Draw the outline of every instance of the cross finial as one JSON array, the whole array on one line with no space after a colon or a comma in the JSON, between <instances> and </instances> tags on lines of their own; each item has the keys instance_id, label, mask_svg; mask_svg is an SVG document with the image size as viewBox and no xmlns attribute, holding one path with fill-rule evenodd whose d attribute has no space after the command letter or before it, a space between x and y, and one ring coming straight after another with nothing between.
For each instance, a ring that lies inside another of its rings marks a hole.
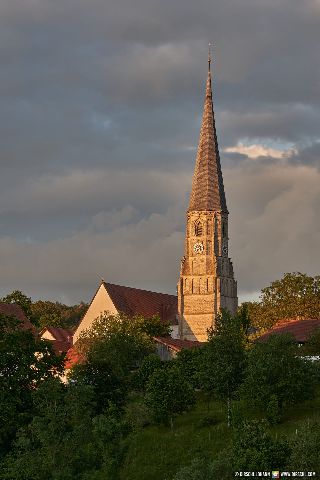
<instances>
[{"instance_id":1,"label":"cross finial","mask_svg":"<svg viewBox=\"0 0 320 480\"><path fill-rule=\"evenodd\" d=\"M213 44L209 43L208 46L208 68L210 72L211 66L211 59L212 61L211 53L212 49L211 51L211 47L213 47Z\"/></svg>"}]
</instances>

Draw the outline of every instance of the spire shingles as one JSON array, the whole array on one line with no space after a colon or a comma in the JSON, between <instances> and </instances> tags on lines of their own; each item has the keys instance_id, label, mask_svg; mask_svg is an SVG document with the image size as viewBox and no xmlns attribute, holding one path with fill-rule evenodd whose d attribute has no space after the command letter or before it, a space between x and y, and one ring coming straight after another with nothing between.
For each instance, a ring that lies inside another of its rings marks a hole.
<instances>
[{"instance_id":1,"label":"spire shingles","mask_svg":"<svg viewBox=\"0 0 320 480\"><path fill-rule=\"evenodd\" d=\"M206 92L203 115L196 161L189 207L188 211L219 211L227 213L227 209L218 146L213 108L212 91L210 65L210 56L209 58L209 68L206 86Z\"/></svg>"}]
</instances>

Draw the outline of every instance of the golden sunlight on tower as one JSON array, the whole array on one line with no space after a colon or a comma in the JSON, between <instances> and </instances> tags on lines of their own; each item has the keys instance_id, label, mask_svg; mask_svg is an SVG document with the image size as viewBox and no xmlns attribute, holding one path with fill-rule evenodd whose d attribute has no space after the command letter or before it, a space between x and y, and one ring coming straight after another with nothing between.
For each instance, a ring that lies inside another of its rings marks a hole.
<instances>
[{"instance_id":1,"label":"golden sunlight on tower","mask_svg":"<svg viewBox=\"0 0 320 480\"><path fill-rule=\"evenodd\" d=\"M211 73L210 65L211 61L210 56L203 115L189 207L187 213L187 217L184 255L182 259L180 277L178 284L178 306L180 338L191 340L207 341L207 329L214 325L215 319L220 310L224 309L233 314L236 312L238 303L237 294L237 284L234 278L233 268L231 260L228 256L228 215L215 124L213 107Z\"/></svg>"}]
</instances>

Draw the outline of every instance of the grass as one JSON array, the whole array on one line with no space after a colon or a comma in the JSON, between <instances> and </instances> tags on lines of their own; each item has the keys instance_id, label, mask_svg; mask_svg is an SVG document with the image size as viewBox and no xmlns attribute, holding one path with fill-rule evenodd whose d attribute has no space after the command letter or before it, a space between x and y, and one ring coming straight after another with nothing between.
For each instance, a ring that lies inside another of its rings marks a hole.
<instances>
[{"instance_id":1,"label":"grass","mask_svg":"<svg viewBox=\"0 0 320 480\"><path fill-rule=\"evenodd\" d=\"M207 403L201 397L193 409L176 418L173 430L169 427L150 425L140 429L130 440L127 453L121 474L121 480L171 480L173 476L182 466L190 464L194 458L204 456L214 458L215 454L227 446L231 439L232 430L227 427L226 420L226 410L224 404L217 402L211 402L209 412ZM317 398L297 406L288 408L283 417L282 423L271 428L275 434L281 434L289 437L297 432L305 420L320 421L320 391ZM208 423L205 419L209 416L214 418L216 424L209 426L200 426ZM245 411L245 417L254 418L262 416L254 412Z\"/></svg>"}]
</instances>

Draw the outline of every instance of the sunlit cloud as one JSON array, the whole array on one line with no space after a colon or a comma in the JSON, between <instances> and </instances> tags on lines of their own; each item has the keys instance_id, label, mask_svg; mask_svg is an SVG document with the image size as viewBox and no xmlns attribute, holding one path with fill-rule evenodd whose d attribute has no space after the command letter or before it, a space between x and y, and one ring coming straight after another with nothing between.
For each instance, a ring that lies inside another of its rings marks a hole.
<instances>
[{"instance_id":1,"label":"sunlit cloud","mask_svg":"<svg viewBox=\"0 0 320 480\"><path fill-rule=\"evenodd\" d=\"M276 159L282 159L287 158L293 155L298 153L296 148L282 149L273 148L265 146L261 144L255 144L247 145L243 143L239 142L236 146L232 147L228 147L224 149L225 152L230 153L236 153L244 155L251 159L256 159L260 157L268 157Z\"/></svg>"}]
</instances>

